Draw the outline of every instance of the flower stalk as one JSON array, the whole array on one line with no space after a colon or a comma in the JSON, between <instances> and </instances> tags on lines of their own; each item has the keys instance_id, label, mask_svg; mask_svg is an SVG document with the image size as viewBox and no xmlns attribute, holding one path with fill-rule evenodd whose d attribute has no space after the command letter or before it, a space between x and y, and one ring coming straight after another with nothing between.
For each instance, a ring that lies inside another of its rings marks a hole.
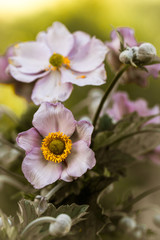
<instances>
[{"instance_id":1,"label":"flower stalk","mask_svg":"<svg viewBox=\"0 0 160 240\"><path fill-rule=\"evenodd\" d=\"M24 229L21 234L21 237L25 237L28 232L34 227L41 224L48 223L54 223L56 222L56 218L51 217L47 216L45 217L41 217L34 220L27 225Z\"/></svg>"},{"instance_id":2,"label":"flower stalk","mask_svg":"<svg viewBox=\"0 0 160 240\"><path fill-rule=\"evenodd\" d=\"M160 185L157 186L145 191L136 197L131 200L130 201L123 209L123 211L127 211L135 204L144 198L151 194L156 192L160 190Z\"/></svg>"},{"instance_id":3,"label":"flower stalk","mask_svg":"<svg viewBox=\"0 0 160 240\"><path fill-rule=\"evenodd\" d=\"M62 187L64 186L65 182L61 182L58 184L46 194L45 198L48 202L52 196Z\"/></svg>"},{"instance_id":4,"label":"flower stalk","mask_svg":"<svg viewBox=\"0 0 160 240\"><path fill-rule=\"evenodd\" d=\"M103 97L102 98L97 110L93 120L93 126L95 127L97 123L97 121L99 117L100 113L107 98L111 92L113 88L117 82L124 72L128 69L129 65L124 65L117 73L113 79L111 83L107 89Z\"/></svg>"}]
</instances>

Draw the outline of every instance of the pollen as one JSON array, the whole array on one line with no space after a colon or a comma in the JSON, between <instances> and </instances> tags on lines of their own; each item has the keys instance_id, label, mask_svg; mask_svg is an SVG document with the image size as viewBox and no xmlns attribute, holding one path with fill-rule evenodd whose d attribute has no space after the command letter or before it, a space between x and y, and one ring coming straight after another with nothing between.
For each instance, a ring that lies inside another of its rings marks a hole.
<instances>
[{"instance_id":1,"label":"pollen","mask_svg":"<svg viewBox=\"0 0 160 240\"><path fill-rule=\"evenodd\" d=\"M56 133L51 133L42 140L42 144L41 148L43 155L46 160L56 162L54 163L59 163L65 160L70 153L71 153L72 143L71 139L66 135L61 132L54 132Z\"/></svg>"},{"instance_id":2,"label":"pollen","mask_svg":"<svg viewBox=\"0 0 160 240\"><path fill-rule=\"evenodd\" d=\"M79 78L83 79L87 77L84 75L80 75L82 76L77 76L76 79L81 79Z\"/></svg>"}]
</instances>

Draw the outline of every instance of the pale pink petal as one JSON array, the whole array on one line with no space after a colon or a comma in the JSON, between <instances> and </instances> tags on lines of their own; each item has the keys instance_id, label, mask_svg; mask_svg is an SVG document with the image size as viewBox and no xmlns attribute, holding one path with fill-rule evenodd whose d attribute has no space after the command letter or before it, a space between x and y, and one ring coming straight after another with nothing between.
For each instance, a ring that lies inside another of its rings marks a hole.
<instances>
[{"instance_id":1,"label":"pale pink petal","mask_svg":"<svg viewBox=\"0 0 160 240\"><path fill-rule=\"evenodd\" d=\"M27 154L23 161L22 166L22 170L26 179L37 189L40 189L56 181L60 178L62 171L62 164L60 163L53 163L55 162L45 160L43 156L40 148L33 148L32 151Z\"/></svg>"},{"instance_id":2,"label":"pale pink petal","mask_svg":"<svg viewBox=\"0 0 160 240\"><path fill-rule=\"evenodd\" d=\"M79 177L83 175L88 169L92 169L95 165L96 164L95 155L93 151L87 146L86 142L82 141L75 142L72 146L71 154L69 155L65 161L67 166L66 165L66 170L69 176L72 177Z\"/></svg>"},{"instance_id":3,"label":"pale pink petal","mask_svg":"<svg viewBox=\"0 0 160 240\"><path fill-rule=\"evenodd\" d=\"M38 105L45 101L48 102L62 101L62 102L69 98L73 88L71 83L62 83L61 80L61 75L59 71L53 71L50 73L42 79L38 80L37 83L36 83L32 93L32 99L34 103Z\"/></svg>"},{"instance_id":4,"label":"pale pink petal","mask_svg":"<svg viewBox=\"0 0 160 240\"><path fill-rule=\"evenodd\" d=\"M48 71L40 73L35 74L31 74L23 73L19 71L19 68L12 66L14 65L9 65L8 68L9 73L13 76L12 77L21 82L25 82L28 83L32 82L37 79L42 77L48 74Z\"/></svg>"},{"instance_id":5,"label":"pale pink petal","mask_svg":"<svg viewBox=\"0 0 160 240\"><path fill-rule=\"evenodd\" d=\"M103 63L102 65L93 71L85 73L86 72L81 73L79 72L75 72L68 69L62 68L61 70L62 78L62 82L69 82L75 84L79 86L92 85L101 85L105 83L106 77L106 73Z\"/></svg>"},{"instance_id":6,"label":"pale pink petal","mask_svg":"<svg viewBox=\"0 0 160 240\"><path fill-rule=\"evenodd\" d=\"M85 46L81 48L81 51L79 51L79 54L75 54L71 60L71 69L80 72L86 72L91 71L98 67L100 65L101 65L105 58L105 56L107 52L107 47L99 40L94 37L85 45Z\"/></svg>"},{"instance_id":7,"label":"pale pink petal","mask_svg":"<svg viewBox=\"0 0 160 240\"><path fill-rule=\"evenodd\" d=\"M125 47L129 46L130 47L137 46L137 42L134 35L135 33L133 29L125 27L120 27L116 29L119 33L123 36L124 42ZM106 42L107 47L108 47L112 50L116 52L119 52L120 46L120 40L118 36L118 35L114 29L111 33L111 37L112 41L108 42Z\"/></svg>"},{"instance_id":8,"label":"pale pink petal","mask_svg":"<svg viewBox=\"0 0 160 240\"><path fill-rule=\"evenodd\" d=\"M70 51L69 58L73 59L71 58L76 57L74 58L79 57L83 58L86 55L87 49L86 50L85 52L84 49L87 48L87 42L88 44L91 39L90 35L84 32L80 31L75 31L77 32L73 33L74 39L74 46L71 52Z\"/></svg>"},{"instance_id":9,"label":"pale pink petal","mask_svg":"<svg viewBox=\"0 0 160 240\"><path fill-rule=\"evenodd\" d=\"M37 147L41 147L42 138L35 128L32 128L28 130L23 132L19 133L17 138L16 140L18 145L26 151L26 153L30 152L33 148Z\"/></svg>"},{"instance_id":10,"label":"pale pink petal","mask_svg":"<svg viewBox=\"0 0 160 240\"><path fill-rule=\"evenodd\" d=\"M66 168L66 167L63 163L62 167L63 165L62 173L60 179L67 182L70 182L74 180L74 178L68 175Z\"/></svg>"},{"instance_id":11,"label":"pale pink petal","mask_svg":"<svg viewBox=\"0 0 160 240\"><path fill-rule=\"evenodd\" d=\"M91 141L91 137L93 130L93 126L90 122L83 120L79 121L76 124L76 129L73 135L72 136L72 142L78 142L76 141L82 140L86 142L88 146L90 145Z\"/></svg>"},{"instance_id":12,"label":"pale pink petal","mask_svg":"<svg viewBox=\"0 0 160 240\"><path fill-rule=\"evenodd\" d=\"M37 73L43 71L48 67L49 63L49 59L52 54L52 53L46 44L42 42L25 42L27 43L22 43L18 44L18 46L14 48L14 52L15 52L14 56L10 58L11 61L13 65L19 68L19 71L26 73Z\"/></svg>"},{"instance_id":13,"label":"pale pink petal","mask_svg":"<svg viewBox=\"0 0 160 240\"><path fill-rule=\"evenodd\" d=\"M71 136L75 130L76 121L75 121L73 116L70 110L66 109L61 103L51 104L53 103L42 103L38 110L34 115L33 120L33 125L40 133L44 138L46 136L50 133L54 132L58 132L58 131L62 132L68 136Z\"/></svg>"},{"instance_id":14,"label":"pale pink petal","mask_svg":"<svg viewBox=\"0 0 160 240\"><path fill-rule=\"evenodd\" d=\"M38 36L38 41L45 41L49 47L52 53L58 53L63 55L64 56L68 56L68 55L72 48L74 43L74 39L73 36L63 24L59 22L54 22L52 26L47 29L46 37L44 33L44 32Z\"/></svg>"}]
</instances>

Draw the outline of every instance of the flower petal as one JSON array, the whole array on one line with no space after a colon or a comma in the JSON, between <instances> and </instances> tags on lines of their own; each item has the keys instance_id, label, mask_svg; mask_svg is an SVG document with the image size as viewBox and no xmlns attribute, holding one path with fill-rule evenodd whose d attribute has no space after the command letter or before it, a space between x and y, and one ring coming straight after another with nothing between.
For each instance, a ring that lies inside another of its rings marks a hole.
<instances>
[{"instance_id":1,"label":"flower petal","mask_svg":"<svg viewBox=\"0 0 160 240\"><path fill-rule=\"evenodd\" d=\"M46 72L45 72L34 74L29 74L20 72L19 69L12 65L9 65L8 68L9 73L11 74L13 78L21 82L25 82L28 83L32 82L37 79L42 77L48 74L47 70Z\"/></svg>"},{"instance_id":2,"label":"flower petal","mask_svg":"<svg viewBox=\"0 0 160 240\"><path fill-rule=\"evenodd\" d=\"M48 102L60 101L64 101L69 98L73 88L71 83L62 83L61 80L61 76L59 72L57 71L53 71L42 79L38 81L36 83L32 93L32 99L34 103L38 105L45 101Z\"/></svg>"},{"instance_id":3,"label":"flower petal","mask_svg":"<svg viewBox=\"0 0 160 240\"><path fill-rule=\"evenodd\" d=\"M105 58L105 56L107 52L107 47L99 40L94 37L91 40L82 47L79 50L73 57L71 60L71 69L80 72L86 72L91 71L95 69L100 65L101 65Z\"/></svg>"},{"instance_id":4,"label":"flower petal","mask_svg":"<svg viewBox=\"0 0 160 240\"><path fill-rule=\"evenodd\" d=\"M52 54L52 53L46 44L42 42L25 42L27 43L22 43L18 44L18 46L14 48L15 55L12 57L10 59L13 65L18 67L21 72L25 73L29 73L29 74L33 73L37 73L43 71L48 67L49 63L49 59Z\"/></svg>"},{"instance_id":5,"label":"flower petal","mask_svg":"<svg viewBox=\"0 0 160 240\"><path fill-rule=\"evenodd\" d=\"M36 189L40 189L56 181L60 178L62 170L62 166L61 163L53 163L55 162L45 160L43 156L40 148L33 148L31 152L27 154L23 161L22 166L22 170L26 178Z\"/></svg>"},{"instance_id":6,"label":"flower petal","mask_svg":"<svg viewBox=\"0 0 160 240\"><path fill-rule=\"evenodd\" d=\"M49 133L54 132L58 132L58 131L62 132L68 136L71 136L75 130L76 121L75 121L73 116L70 110L67 109L60 103L53 104L49 103L42 103L38 110L34 115L33 120L33 125L40 133L43 137L47 136Z\"/></svg>"},{"instance_id":7,"label":"flower petal","mask_svg":"<svg viewBox=\"0 0 160 240\"><path fill-rule=\"evenodd\" d=\"M62 78L62 82L69 82L75 84L79 86L92 85L101 85L105 83L106 77L106 72L104 66L104 64L102 64L102 65L93 71L85 73L75 72L70 71L69 69L61 68Z\"/></svg>"},{"instance_id":8,"label":"flower petal","mask_svg":"<svg viewBox=\"0 0 160 240\"><path fill-rule=\"evenodd\" d=\"M60 179L67 182L70 182L74 180L74 178L68 175L67 171L65 166L63 165L62 173Z\"/></svg>"},{"instance_id":9,"label":"flower petal","mask_svg":"<svg viewBox=\"0 0 160 240\"><path fill-rule=\"evenodd\" d=\"M72 142L76 142L80 140L82 140L86 142L88 146L90 145L91 141L91 137L93 130L93 126L90 122L83 120L79 121L78 121L76 125L76 129L71 139L72 139Z\"/></svg>"},{"instance_id":10,"label":"flower petal","mask_svg":"<svg viewBox=\"0 0 160 240\"><path fill-rule=\"evenodd\" d=\"M76 31L73 35L74 39L74 46L72 50L69 55L69 59L70 58L72 59L75 55L75 57L78 56L82 58L85 56L87 49L85 52L84 50L87 45L91 39L90 35L84 32L80 31ZM82 50L83 48L83 52Z\"/></svg>"},{"instance_id":11,"label":"flower petal","mask_svg":"<svg viewBox=\"0 0 160 240\"><path fill-rule=\"evenodd\" d=\"M23 132L19 133L17 138L16 140L18 145L26 151L26 153L29 153L32 149L36 147L40 147L41 145L42 139L40 135L35 128L32 128L28 130Z\"/></svg>"},{"instance_id":12,"label":"flower petal","mask_svg":"<svg viewBox=\"0 0 160 240\"><path fill-rule=\"evenodd\" d=\"M47 31L46 36L44 32L43 32L38 35L37 38L38 41L45 41L49 47L53 55L54 51L56 53L62 54L64 56L68 56L68 55L72 48L74 43L74 39L73 36L63 24L59 22L54 22L52 26L47 29Z\"/></svg>"},{"instance_id":13,"label":"flower petal","mask_svg":"<svg viewBox=\"0 0 160 240\"><path fill-rule=\"evenodd\" d=\"M88 169L90 169L94 167L96 163L95 156L94 152L90 149L84 141L79 141L75 143L72 146L71 154L68 156L66 160L65 160L67 165L66 170L69 176L74 177L79 177L83 175L87 170Z\"/></svg>"},{"instance_id":14,"label":"flower petal","mask_svg":"<svg viewBox=\"0 0 160 240\"><path fill-rule=\"evenodd\" d=\"M122 28L117 28L117 31L123 36L124 42L125 47L129 46L130 47L137 46L137 42L134 35L135 33L133 29L125 27L120 27ZM119 39L116 31L114 29L111 33L111 37L112 41L108 42L106 42L107 47L111 48L109 49L116 51L114 52L119 52L120 46L120 39Z\"/></svg>"}]
</instances>

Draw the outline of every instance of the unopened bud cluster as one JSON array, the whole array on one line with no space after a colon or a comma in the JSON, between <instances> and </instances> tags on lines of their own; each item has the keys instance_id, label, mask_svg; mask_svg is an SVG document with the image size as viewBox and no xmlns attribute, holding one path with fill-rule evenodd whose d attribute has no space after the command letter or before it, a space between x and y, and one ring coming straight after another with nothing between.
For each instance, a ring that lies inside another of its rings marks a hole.
<instances>
[{"instance_id":1,"label":"unopened bud cluster","mask_svg":"<svg viewBox=\"0 0 160 240\"><path fill-rule=\"evenodd\" d=\"M128 47L119 55L119 59L122 63L129 64L134 65L132 66L144 65L149 63L153 60L156 55L157 54L156 49L152 44L148 43L144 43L139 46L129 47Z\"/></svg>"},{"instance_id":2,"label":"unopened bud cluster","mask_svg":"<svg viewBox=\"0 0 160 240\"><path fill-rule=\"evenodd\" d=\"M124 216L126 217L122 217L119 222L119 227L121 230L122 231L126 233L130 238L131 239L136 240L140 239L139 240L143 239L144 235L146 234L147 228L145 225L141 224L137 224L137 222L132 218L128 216Z\"/></svg>"}]
</instances>

